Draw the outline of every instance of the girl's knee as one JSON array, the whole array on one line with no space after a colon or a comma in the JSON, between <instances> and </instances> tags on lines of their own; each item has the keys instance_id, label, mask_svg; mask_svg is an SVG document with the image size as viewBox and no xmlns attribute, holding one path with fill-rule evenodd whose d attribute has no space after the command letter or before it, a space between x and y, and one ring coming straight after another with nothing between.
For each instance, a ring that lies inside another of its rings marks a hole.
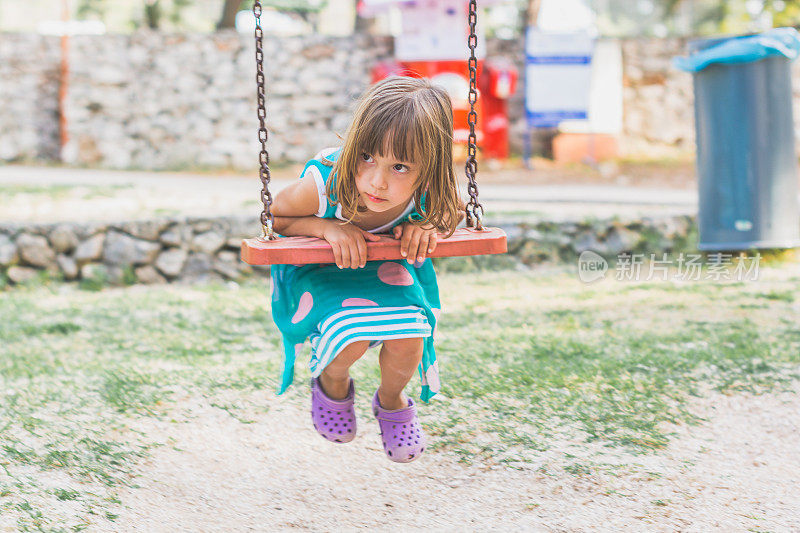
<instances>
[{"instance_id":1,"label":"girl's knee","mask_svg":"<svg viewBox=\"0 0 800 533\"><path fill-rule=\"evenodd\" d=\"M387 350L393 354L401 356L421 356L423 349L423 338L405 338L401 339L384 340L384 344Z\"/></svg>"},{"instance_id":2,"label":"girl's knee","mask_svg":"<svg viewBox=\"0 0 800 533\"><path fill-rule=\"evenodd\" d=\"M339 352L332 362L347 362L351 363L362 357L365 353L369 346L369 341L356 341L349 344Z\"/></svg>"}]
</instances>

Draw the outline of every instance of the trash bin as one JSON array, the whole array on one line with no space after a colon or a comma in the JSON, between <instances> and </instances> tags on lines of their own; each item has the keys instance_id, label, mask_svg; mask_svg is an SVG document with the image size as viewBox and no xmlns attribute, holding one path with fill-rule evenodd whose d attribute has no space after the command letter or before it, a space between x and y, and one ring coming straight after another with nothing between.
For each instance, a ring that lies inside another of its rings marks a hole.
<instances>
[{"instance_id":1,"label":"trash bin","mask_svg":"<svg viewBox=\"0 0 800 533\"><path fill-rule=\"evenodd\" d=\"M798 181L792 103L791 62L800 54L800 34L792 28L778 28L762 34L690 41L688 57L674 58L675 66L692 73L694 82L699 202L699 250L741 250L755 248L791 248L800 246L800 216L798 204Z\"/></svg>"}]
</instances>

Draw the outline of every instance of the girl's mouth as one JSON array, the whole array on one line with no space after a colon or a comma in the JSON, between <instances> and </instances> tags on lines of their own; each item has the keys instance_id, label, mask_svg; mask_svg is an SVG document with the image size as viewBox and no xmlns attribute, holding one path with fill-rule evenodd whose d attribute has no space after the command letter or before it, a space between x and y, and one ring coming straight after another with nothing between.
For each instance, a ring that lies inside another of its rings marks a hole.
<instances>
[{"instance_id":1,"label":"girl's mouth","mask_svg":"<svg viewBox=\"0 0 800 533\"><path fill-rule=\"evenodd\" d=\"M369 194L370 193L365 193L365 194L368 198L370 200L373 202L378 203L386 201L385 199L379 198Z\"/></svg>"}]
</instances>

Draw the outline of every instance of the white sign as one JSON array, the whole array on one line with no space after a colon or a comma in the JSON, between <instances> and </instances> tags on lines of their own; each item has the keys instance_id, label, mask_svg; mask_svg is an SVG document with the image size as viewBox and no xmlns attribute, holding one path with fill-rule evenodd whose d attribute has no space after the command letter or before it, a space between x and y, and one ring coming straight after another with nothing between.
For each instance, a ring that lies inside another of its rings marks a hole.
<instances>
[{"instance_id":1,"label":"white sign","mask_svg":"<svg viewBox=\"0 0 800 533\"><path fill-rule=\"evenodd\" d=\"M591 66L594 47L594 41L588 33L555 33L543 32L534 28L528 28L526 39L526 112L529 124L533 127L555 127L564 120L587 119L591 87Z\"/></svg>"},{"instance_id":2,"label":"white sign","mask_svg":"<svg viewBox=\"0 0 800 533\"><path fill-rule=\"evenodd\" d=\"M401 9L402 27L401 35L395 38L395 58L400 61L464 60L469 59L469 50L467 41L469 32L468 23L468 3L463 0L422 0L409 4L403 4ZM482 17L478 17L476 32L478 39L476 55L479 59L485 57L485 48L482 25Z\"/></svg>"}]
</instances>

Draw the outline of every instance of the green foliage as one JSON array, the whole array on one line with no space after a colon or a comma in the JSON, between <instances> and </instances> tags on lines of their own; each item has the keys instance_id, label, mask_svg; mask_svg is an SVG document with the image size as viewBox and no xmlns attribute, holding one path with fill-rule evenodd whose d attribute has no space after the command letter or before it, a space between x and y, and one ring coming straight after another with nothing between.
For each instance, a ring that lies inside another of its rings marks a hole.
<instances>
[{"instance_id":1,"label":"green foliage","mask_svg":"<svg viewBox=\"0 0 800 533\"><path fill-rule=\"evenodd\" d=\"M268 8L272 8L281 11L300 13L316 13L323 9L327 4L327 0L261 0L261 6ZM242 8L251 9L253 4L252 0L245 0Z\"/></svg>"},{"instance_id":2,"label":"green foliage","mask_svg":"<svg viewBox=\"0 0 800 533\"><path fill-rule=\"evenodd\" d=\"M82 19L92 18L92 16L96 16L101 19L105 16L108 8L107 0L80 0L77 5L76 14L77 18Z\"/></svg>"},{"instance_id":3,"label":"green foliage","mask_svg":"<svg viewBox=\"0 0 800 533\"><path fill-rule=\"evenodd\" d=\"M762 7L753 11L753 3L748 5L747 0L646 0L632 3L628 0L590 0L597 13L601 33L608 35L711 35L723 33L744 33L764 30L771 26L794 26L800 24L800 0L764 0Z\"/></svg>"},{"instance_id":4,"label":"green foliage","mask_svg":"<svg viewBox=\"0 0 800 533\"><path fill-rule=\"evenodd\" d=\"M125 265L123 268L122 279L122 284L126 286L131 286L137 283L137 277L133 267L129 265Z\"/></svg>"},{"instance_id":5,"label":"green foliage","mask_svg":"<svg viewBox=\"0 0 800 533\"><path fill-rule=\"evenodd\" d=\"M180 26L183 21L183 16L186 8L191 6L196 3L195 0L144 0L142 15L142 21L133 21L135 27L141 23L153 30L158 30L163 26L165 19L175 26Z\"/></svg>"},{"instance_id":6,"label":"green foliage","mask_svg":"<svg viewBox=\"0 0 800 533\"><path fill-rule=\"evenodd\" d=\"M785 26L794 26L800 24L800 0L764 0L761 8L753 11L748 11L754 7L745 0L708 0L696 1L689 5L691 0L663 0L665 4L669 4L667 13L672 14L681 8L689 10L695 15L695 23L696 33L744 33L752 31L761 31L766 29L763 24L769 25L770 19L772 27Z\"/></svg>"},{"instance_id":7,"label":"green foliage","mask_svg":"<svg viewBox=\"0 0 800 533\"><path fill-rule=\"evenodd\" d=\"M104 265L97 265L96 268L92 269L89 275L80 279L79 286L82 290L91 291L100 291L109 284L109 278L107 270Z\"/></svg>"},{"instance_id":8,"label":"green foliage","mask_svg":"<svg viewBox=\"0 0 800 533\"><path fill-rule=\"evenodd\" d=\"M800 0L766 0L765 5L766 10L773 15L773 22L776 27L787 26L795 26L800 25Z\"/></svg>"},{"instance_id":9,"label":"green foliage","mask_svg":"<svg viewBox=\"0 0 800 533\"><path fill-rule=\"evenodd\" d=\"M177 28L184 28L188 25L194 27L199 23L210 29L223 19L227 22L225 27L232 27L234 14L238 11L252 9L253 0L217 0L217 4L212 10L203 12L201 3L196 0L127 0L123 2L112 2L108 0L79 0L75 9L75 16L79 19L95 18L108 23L110 19L119 19L121 11L130 15L129 27L136 29L144 26L154 30ZM305 15L317 13L327 5L327 0L262 0L262 7Z\"/></svg>"},{"instance_id":10,"label":"green foliage","mask_svg":"<svg viewBox=\"0 0 800 533\"><path fill-rule=\"evenodd\" d=\"M176 25L180 24L182 21L182 10L192 4L193 0L172 0L172 8L169 15L169 18L172 23Z\"/></svg>"}]
</instances>

